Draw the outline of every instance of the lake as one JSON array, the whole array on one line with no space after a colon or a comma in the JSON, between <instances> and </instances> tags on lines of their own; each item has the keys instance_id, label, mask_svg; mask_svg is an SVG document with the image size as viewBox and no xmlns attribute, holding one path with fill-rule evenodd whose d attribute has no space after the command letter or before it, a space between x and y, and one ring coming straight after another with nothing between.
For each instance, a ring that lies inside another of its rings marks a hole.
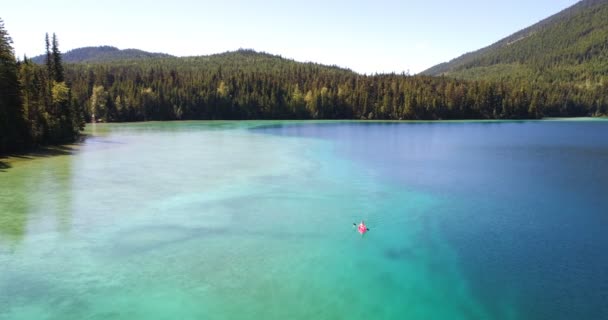
<instances>
[{"instance_id":1,"label":"lake","mask_svg":"<svg viewBox=\"0 0 608 320\"><path fill-rule=\"evenodd\" d=\"M63 148L53 154L3 160L0 169L0 319L467 319L608 319L608 122L604 120L575 120L462 122L354 122L348 121L292 122L285 121L213 122L202 121L88 125L86 139L79 145ZM364 219L371 231L361 237L352 225Z\"/></svg>"}]
</instances>

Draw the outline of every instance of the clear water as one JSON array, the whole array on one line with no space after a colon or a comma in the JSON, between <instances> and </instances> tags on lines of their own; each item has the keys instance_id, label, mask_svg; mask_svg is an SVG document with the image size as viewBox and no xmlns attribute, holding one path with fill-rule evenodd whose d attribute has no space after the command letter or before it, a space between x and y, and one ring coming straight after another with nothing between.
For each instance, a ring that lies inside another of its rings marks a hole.
<instances>
[{"instance_id":1,"label":"clear water","mask_svg":"<svg viewBox=\"0 0 608 320\"><path fill-rule=\"evenodd\" d=\"M182 122L97 125L86 128L91 136L68 154L3 161L0 171L0 319L535 319L608 319L608 202L608 121L540 121L536 122L449 122L427 123L315 122ZM365 218L371 231L361 238L351 224Z\"/></svg>"}]
</instances>

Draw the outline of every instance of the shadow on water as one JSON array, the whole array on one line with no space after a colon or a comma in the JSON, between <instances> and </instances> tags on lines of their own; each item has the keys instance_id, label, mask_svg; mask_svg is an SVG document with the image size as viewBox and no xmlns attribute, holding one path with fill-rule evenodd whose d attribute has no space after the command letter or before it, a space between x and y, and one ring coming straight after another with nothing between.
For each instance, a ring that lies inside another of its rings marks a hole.
<instances>
[{"instance_id":1,"label":"shadow on water","mask_svg":"<svg viewBox=\"0 0 608 320\"><path fill-rule=\"evenodd\" d=\"M77 143L70 145L46 146L37 148L29 151L25 153L18 153L8 154L5 158L30 159L45 157L49 157L74 154L77 150L77 147L82 143Z\"/></svg>"},{"instance_id":2,"label":"shadow on water","mask_svg":"<svg viewBox=\"0 0 608 320\"><path fill-rule=\"evenodd\" d=\"M5 154L0 154L0 172L4 171L11 168L10 161L19 159L24 160L30 160L38 158L44 158L58 156L71 155L77 152L86 139L91 137L84 135L75 142L71 144L50 146L42 146L22 152L17 152Z\"/></svg>"},{"instance_id":3,"label":"shadow on water","mask_svg":"<svg viewBox=\"0 0 608 320\"><path fill-rule=\"evenodd\" d=\"M58 145L40 146L19 152L15 152L3 154L0 154L0 172L6 172L13 167L10 161L21 160L31 160L39 158L48 158L58 156L72 155L78 152L80 147L84 144L85 141L95 137L83 133L76 141L70 144Z\"/></svg>"},{"instance_id":4,"label":"shadow on water","mask_svg":"<svg viewBox=\"0 0 608 320\"><path fill-rule=\"evenodd\" d=\"M384 252L384 256L388 259L394 261L402 260L413 259L417 258L417 254L410 248L404 247L400 247L402 248L393 248L385 249Z\"/></svg>"},{"instance_id":5,"label":"shadow on water","mask_svg":"<svg viewBox=\"0 0 608 320\"><path fill-rule=\"evenodd\" d=\"M6 172L6 170L11 168L11 165L7 163L0 160L0 172Z\"/></svg>"}]
</instances>

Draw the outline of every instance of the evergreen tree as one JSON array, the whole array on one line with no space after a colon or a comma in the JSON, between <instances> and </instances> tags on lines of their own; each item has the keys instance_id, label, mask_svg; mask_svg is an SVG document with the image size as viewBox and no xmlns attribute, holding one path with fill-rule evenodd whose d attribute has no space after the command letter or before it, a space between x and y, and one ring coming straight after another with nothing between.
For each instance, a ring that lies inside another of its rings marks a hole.
<instances>
[{"instance_id":1,"label":"evergreen tree","mask_svg":"<svg viewBox=\"0 0 608 320\"><path fill-rule=\"evenodd\" d=\"M0 153L23 148L27 142L27 138L23 116L23 112L21 99L20 86L18 79L18 68L12 46L12 40L4 27L4 22L0 18Z\"/></svg>"},{"instance_id":2,"label":"evergreen tree","mask_svg":"<svg viewBox=\"0 0 608 320\"><path fill-rule=\"evenodd\" d=\"M54 66L53 65L54 61L51 50L51 46L48 33L46 33L45 36L45 50L46 48L45 54L46 52L45 59L45 63L47 70L47 74L49 75L53 75L54 70ZM52 79L55 77L51 76L50 78Z\"/></svg>"},{"instance_id":3,"label":"evergreen tree","mask_svg":"<svg viewBox=\"0 0 608 320\"><path fill-rule=\"evenodd\" d=\"M47 53L44 67L38 66L25 56L23 62L17 63L11 44L11 39L5 29L2 20L0 20L0 153L24 150L29 147L48 144L64 143L74 141L83 125L81 108L76 107L77 99L73 96L70 88L64 80L64 72L56 36L53 35L52 53L47 33L46 40L46 47Z\"/></svg>"},{"instance_id":4,"label":"evergreen tree","mask_svg":"<svg viewBox=\"0 0 608 320\"><path fill-rule=\"evenodd\" d=\"M53 70L52 73L54 81L59 82L64 82L65 80L63 67L62 62L61 54L58 47L58 41L55 33L53 33L52 38L52 53L51 51L52 59L52 66ZM47 36L47 42L48 40L48 34Z\"/></svg>"}]
</instances>

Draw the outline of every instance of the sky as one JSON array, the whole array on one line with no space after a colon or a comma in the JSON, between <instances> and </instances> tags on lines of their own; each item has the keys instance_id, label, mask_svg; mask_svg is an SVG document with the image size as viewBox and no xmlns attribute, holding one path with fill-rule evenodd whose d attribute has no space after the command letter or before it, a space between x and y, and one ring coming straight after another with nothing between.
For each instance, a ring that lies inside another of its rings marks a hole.
<instances>
[{"instance_id":1,"label":"sky","mask_svg":"<svg viewBox=\"0 0 608 320\"><path fill-rule=\"evenodd\" d=\"M132 48L181 56L204 55L247 48L279 55L299 61L309 61L349 68L360 73L408 72L413 74L491 44L517 31L575 4L578 0L513 0L503 1L481 0L402 0L351 1L313 0L302 1L280 0L229 0L221 1L170 0L106 0L102 1L32 0L10 0L0 6L0 14L11 37L17 56L34 56L44 52L44 36L46 32L57 34L61 52L85 46L113 45L121 49Z\"/></svg>"}]
</instances>

